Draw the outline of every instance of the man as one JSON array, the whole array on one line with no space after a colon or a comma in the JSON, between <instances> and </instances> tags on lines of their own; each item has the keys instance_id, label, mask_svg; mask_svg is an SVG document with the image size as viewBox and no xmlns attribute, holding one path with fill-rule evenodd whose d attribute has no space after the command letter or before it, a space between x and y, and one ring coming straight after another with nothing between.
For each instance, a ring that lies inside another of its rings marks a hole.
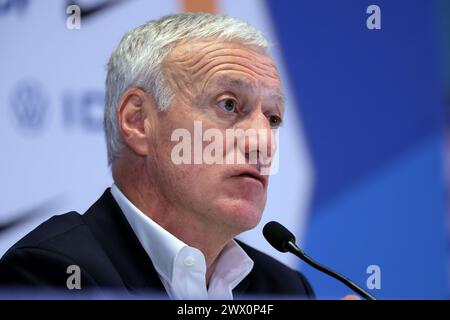
<instances>
[{"instance_id":1,"label":"man","mask_svg":"<svg viewBox=\"0 0 450 320\"><path fill-rule=\"evenodd\" d=\"M152 21L127 33L113 53L108 64L104 123L108 154L114 183L84 215L72 212L49 219L13 246L0 261L0 284L5 286L51 288L69 290L71 270L78 271L81 278L74 286L83 290L118 290L130 293L139 292L162 291L173 299L233 299L240 295L289 295L308 298L313 297L312 289L303 276L264 254L234 239L239 234L256 226L260 220L266 201L268 178L262 171L276 149L274 135L283 118L283 99L278 72L267 52L267 41L256 29L237 19L209 14L179 14ZM203 131L216 134L211 141L228 135L227 130L254 130L258 135L215 141L214 153L204 151L212 146L196 135L195 124L200 124ZM186 134L194 148L180 148L180 136L176 132ZM199 148L204 158L194 154ZM247 161L236 161L240 157Z\"/></svg>"}]
</instances>

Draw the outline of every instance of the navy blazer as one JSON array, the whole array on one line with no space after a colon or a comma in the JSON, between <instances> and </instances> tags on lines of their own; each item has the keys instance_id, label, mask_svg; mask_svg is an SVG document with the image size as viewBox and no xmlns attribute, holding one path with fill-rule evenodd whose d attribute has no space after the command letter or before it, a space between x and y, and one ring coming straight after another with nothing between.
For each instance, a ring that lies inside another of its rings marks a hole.
<instances>
[{"instance_id":1,"label":"navy blazer","mask_svg":"<svg viewBox=\"0 0 450 320\"><path fill-rule=\"evenodd\" d=\"M81 290L74 291L92 290L99 291L117 291L128 294L152 292L158 292L167 298L164 287L151 261L109 190L108 188L101 197L82 215L72 212L50 218L28 234L7 251L0 261L0 288L23 287L27 289L58 289L68 291L66 283L69 276L67 269L71 264L79 266L81 273ZM241 246L254 262L254 267L245 279L232 292L238 298L243 295L250 296L262 295L267 296L278 295L299 298L314 298L313 290L304 276L265 254L239 241Z\"/></svg>"}]
</instances>

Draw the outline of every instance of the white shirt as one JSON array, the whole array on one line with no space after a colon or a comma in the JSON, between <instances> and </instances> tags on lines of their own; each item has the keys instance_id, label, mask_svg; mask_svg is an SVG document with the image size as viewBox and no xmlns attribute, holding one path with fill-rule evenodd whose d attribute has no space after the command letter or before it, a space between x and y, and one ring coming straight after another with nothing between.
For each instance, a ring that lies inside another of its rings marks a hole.
<instances>
[{"instance_id":1,"label":"white shirt","mask_svg":"<svg viewBox=\"0 0 450 320\"><path fill-rule=\"evenodd\" d=\"M206 283L206 264L204 255L201 251L184 243L159 225L134 206L118 188L114 183L111 188L111 192L146 252L149 256L168 294L171 299L222 299L229 300L233 299L232 291L252 270L254 263L241 247L233 240L227 244L218 257L214 272L211 277L208 289Z\"/></svg>"}]
</instances>

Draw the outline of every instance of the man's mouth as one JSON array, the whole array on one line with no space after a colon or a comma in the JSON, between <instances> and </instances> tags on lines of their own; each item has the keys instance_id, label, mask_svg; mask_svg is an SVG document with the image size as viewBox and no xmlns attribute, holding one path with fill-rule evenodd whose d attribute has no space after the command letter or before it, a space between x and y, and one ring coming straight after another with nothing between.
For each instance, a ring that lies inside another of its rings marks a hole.
<instances>
[{"instance_id":1,"label":"man's mouth","mask_svg":"<svg viewBox=\"0 0 450 320\"><path fill-rule=\"evenodd\" d=\"M260 182L264 188L266 187L268 182L267 177L262 175L255 169L245 169L241 170L236 174L232 176L237 177L248 178L256 180Z\"/></svg>"}]
</instances>

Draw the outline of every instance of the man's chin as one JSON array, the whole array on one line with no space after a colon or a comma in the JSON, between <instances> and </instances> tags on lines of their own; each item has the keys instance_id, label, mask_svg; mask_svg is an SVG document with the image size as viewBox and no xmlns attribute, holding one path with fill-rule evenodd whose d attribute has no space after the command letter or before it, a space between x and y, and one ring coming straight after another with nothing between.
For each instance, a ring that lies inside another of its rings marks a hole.
<instances>
[{"instance_id":1,"label":"man's chin","mask_svg":"<svg viewBox=\"0 0 450 320\"><path fill-rule=\"evenodd\" d=\"M224 222L235 230L235 233L238 234L252 229L256 227L259 223L261 219L263 209L254 205L250 205L244 201L244 202L237 205L236 204L224 210L223 217L226 217Z\"/></svg>"}]
</instances>

